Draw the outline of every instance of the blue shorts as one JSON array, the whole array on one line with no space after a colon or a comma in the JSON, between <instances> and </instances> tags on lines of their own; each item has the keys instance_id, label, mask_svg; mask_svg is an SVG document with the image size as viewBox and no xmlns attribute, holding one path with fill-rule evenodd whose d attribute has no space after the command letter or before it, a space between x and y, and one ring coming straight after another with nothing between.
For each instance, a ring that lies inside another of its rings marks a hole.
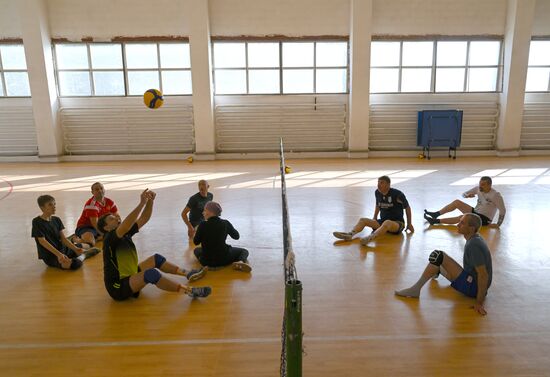
<instances>
[{"instance_id":1,"label":"blue shorts","mask_svg":"<svg viewBox=\"0 0 550 377\"><path fill-rule=\"evenodd\" d=\"M83 227L79 227L75 229L75 233L78 237L82 237L83 234L89 232L93 234L94 238L96 238L98 237L98 233L96 229L93 227L89 226L85 226Z\"/></svg>"},{"instance_id":2,"label":"blue shorts","mask_svg":"<svg viewBox=\"0 0 550 377\"><path fill-rule=\"evenodd\" d=\"M387 233L394 234L399 234L405 229L405 225L404 222L393 220L389 220L394 222L398 224L399 224L399 228L397 231L393 232L389 232ZM377 219L378 225L379 223L380 227L385 220L379 219Z\"/></svg>"},{"instance_id":3,"label":"blue shorts","mask_svg":"<svg viewBox=\"0 0 550 377\"><path fill-rule=\"evenodd\" d=\"M469 297L476 298L478 290L477 283L472 275L470 275L467 271L463 270L463 272L450 284L454 289L460 292Z\"/></svg>"}]
</instances>

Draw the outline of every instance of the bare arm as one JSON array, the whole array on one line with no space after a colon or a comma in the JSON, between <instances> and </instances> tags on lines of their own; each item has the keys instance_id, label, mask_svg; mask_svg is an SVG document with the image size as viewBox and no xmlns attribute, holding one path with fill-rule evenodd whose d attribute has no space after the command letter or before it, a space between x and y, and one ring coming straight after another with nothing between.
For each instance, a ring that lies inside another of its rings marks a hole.
<instances>
[{"instance_id":1,"label":"bare arm","mask_svg":"<svg viewBox=\"0 0 550 377\"><path fill-rule=\"evenodd\" d=\"M190 228L193 228L192 224L190 222L188 217L188 213L189 213L191 209L187 206L183 209L183 210L181 214L182 219L186 225Z\"/></svg>"},{"instance_id":2,"label":"bare arm","mask_svg":"<svg viewBox=\"0 0 550 377\"><path fill-rule=\"evenodd\" d=\"M143 211L139 217L136 222L140 230L150 219L152 215L154 199L155 199L156 195L157 194L152 191L148 191L148 195L149 193L148 200Z\"/></svg>"},{"instance_id":3,"label":"bare arm","mask_svg":"<svg viewBox=\"0 0 550 377\"><path fill-rule=\"evenodd\" d=\"M474 197L477 192L478 188L476 187L474 187L469 190L463 193L462 196L465 198L470 198Z\"/></svg>"},{"instance_id":4,"label":"bare arm","mask_svg":"<svg viewBox=\"0 0 550 377\"><path fill-rule=\"evenodd\" d=\"M412 211L410 206L409 206L405 209L407 220L407 229L408 229L412 232L414 232L414 228L412 224Z\"/></svg>"},{"instance_id":5,"label":"bare arm","mask_svg":"<svg viewBox=\"0 0 550 377\"><path fill-rule=\"evenodd\" d=\"M103 233L98 229L97 225L98 221L98 217L89 217L91 225L95 228L100 235Z\"/></svg>"},{"instance_id":6,"label":"bare arm","mask_svg":"<svg viewBox=\"0 0 550 377\"><path fill-rule=\"evenodd\" d=\"M69 258L58 250L52 245L43 237L37 237L37 239L41 246L42 246L47 250L56 256L58 260L60 263L69 261Z\"/></svg>"},{"instance_id":7,"label":"bare arm","mask_svg":"<svg viewBox=\"0 0 550 377\"><path fill-rule=\"evenodd\" d=\"M499 211L499 215L497 223L498 227L499 226L503 223L506 213L506 208L502 197L499 193L497 196L497 198L496 205Z\"/></svg>"},{"instance_id":8,"label":"bare arm","mask_svg":"<svg viewBox=\"0 0 550 377\"><path fill-rule=\"evenodd\" d=\"M379 213L379 209L380 210L378 205L375 205L375 209L373 217L374 221L375 220L377 219Z\"/></svg>"},{"instance_id":9,"label":"bare arm","mask_svg":"<svg viewBox=\"0 0 550 377\"><path fill-rule=\"evenodd\" d=\"M474 310L476 310L479 314L486 315L487 313L483 306L484 301L487 293L488 285L488 279L489 281L488 272L485 267L486 266L483 265L475 267L477 274L477 281L478 289L477 293L476 302L474 306Z\"/></svg>"},{"instance_id":10,"label":"bare arm","mask_svg":"<svg viewBox=\"0 0 550 377\"><path fill-rule=\"evenodd\" d=\"M116 230L116 235L120 238L124 236L131 228L136 221L140 213L145 206L148 200L148 188L141 193L140 197L140 201L133 211L128 214L127 216L118 227Z\"/></svg>"}]
</instances>

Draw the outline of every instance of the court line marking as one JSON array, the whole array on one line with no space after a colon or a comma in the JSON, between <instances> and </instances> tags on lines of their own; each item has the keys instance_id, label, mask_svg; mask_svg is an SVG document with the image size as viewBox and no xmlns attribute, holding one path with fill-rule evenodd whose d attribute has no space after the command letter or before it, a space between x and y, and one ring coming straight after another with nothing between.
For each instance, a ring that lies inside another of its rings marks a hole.
<instances>
[{"instance_id":1,"label":"court line marking","mask_svg":"<svg viewBox=\"0 0 550 377\"><path fill-rule=\"evenodd\" d=\"M8 186L9 187L7 193L0 197L0 200L2 200L8 197L13 191L13 184L5 179L0 177L0 181L1 181L5 182Z\"/></svg>"},{"instance_id":2,"label":"court line marking","mask_svg":"<svg viewBox=\"0 0 550 377\"><path fill-rule=\"evenodd\" d=\"M55 343L0 343L0 350L54 349L87 348L125 347L148 346L194 345L227 344L263 344L278 343L282 340L278 337L261 338L193 339L167 340L131 341L97 342L77 342ZM481 333L451 334L446 335L434 334L375 335L343 336L304 336L304 343L321 342L370 341L385 341L440 340L463 339L496 338L535 337L546 337L550 336L550 331L535 331L531 332L515 332Z\"/></svg>"}]
</instances>

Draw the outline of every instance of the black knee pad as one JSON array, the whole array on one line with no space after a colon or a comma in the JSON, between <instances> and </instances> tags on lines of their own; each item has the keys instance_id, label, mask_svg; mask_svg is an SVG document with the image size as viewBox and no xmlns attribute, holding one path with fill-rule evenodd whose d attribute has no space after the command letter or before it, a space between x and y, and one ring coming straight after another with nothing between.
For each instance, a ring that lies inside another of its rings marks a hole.
<instances>
[{"instance_id":1,"label":"black knee pad","mask_svg":"<svg viewBox=\"0 0 550 377\"><path fill-rule=\"evenodd\" d=\"M144 272L144 281L147 283L151 284L155 284L159 281L161 277L161 274L157 269L153 268L149 269Z\"/></svg>"},{"instance_id":2,"label":"black knee pad","mask_svg":"<svg viewBox=\"0 0 550 377\"><path fill-rule=\"evenodd\" d=\"M429 256L428 260L430 264L432 264L439 267L443 262L444 256L444 252L440 250L434 250Z\"/></svg>"},{"instance_id":3,"label":"black knee pad","mask_svg":"<svg viewBox=\"0 0 550 377\"><path fill-rule=\"evenodd\" d=\"M154 258L155 266L156 268L160 268L166 261L166 258L163 256L159 254L154 254Z\"/></svg>"}]
</instances>

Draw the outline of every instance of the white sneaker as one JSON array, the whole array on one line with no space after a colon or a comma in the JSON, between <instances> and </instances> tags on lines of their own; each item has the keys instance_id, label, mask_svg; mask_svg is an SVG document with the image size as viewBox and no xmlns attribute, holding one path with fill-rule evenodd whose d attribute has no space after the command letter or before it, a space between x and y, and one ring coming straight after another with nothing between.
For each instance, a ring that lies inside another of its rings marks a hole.
<instances>
[{"instance_id":1,"label":"white sneaker","mask_svg":"<svg viewBox=\"0 0 550 377\"><path fill-rule=\"evenodd\" d=\"M375 238L373 236L371 233L371 235L361 238L360 241L361 245L367 246L366 245Z\"/></svg>"},{"instance_id":2,"label":"white sneaker","mask_svg":"<svg viewBox=\"0 0 550 377\"><path fill-rule=\"evenodd\" d=\"M345 240L350 240L353 238L353 234L350 232L333 232L333 236L340 239Z\"/></svg>"}]
</instances>

